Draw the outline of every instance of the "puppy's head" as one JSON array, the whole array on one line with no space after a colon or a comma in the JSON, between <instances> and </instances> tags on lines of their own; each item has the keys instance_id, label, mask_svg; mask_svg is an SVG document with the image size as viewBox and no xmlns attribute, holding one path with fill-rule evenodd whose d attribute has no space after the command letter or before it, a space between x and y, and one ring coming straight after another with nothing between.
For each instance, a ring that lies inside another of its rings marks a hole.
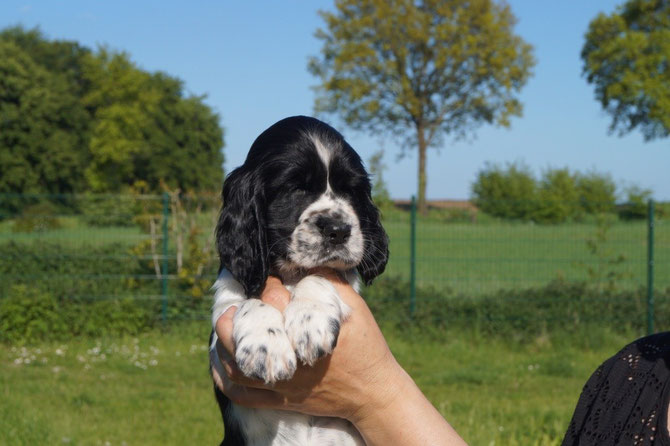
<instances>
[{"instance_id":1,"label":"puppy's head","mask_svg":"<svg viewBox=\"0 0 670 446\"><path fill-rule=\"evenodd\" d=\"M253 144L244 164L229 175L223 186L223 206L217 229L217 242L222 268L229 270L245 289L247 295L258 295L270 271L290 271L325 266L343 271L356 268L365 283L369 283L384 270L388 257L388 238L381 225L378 211L372 202L370 181L359 156L336 130L317 119L300 116L283 119L262 133Z\"/></svg>"}]
</instances>

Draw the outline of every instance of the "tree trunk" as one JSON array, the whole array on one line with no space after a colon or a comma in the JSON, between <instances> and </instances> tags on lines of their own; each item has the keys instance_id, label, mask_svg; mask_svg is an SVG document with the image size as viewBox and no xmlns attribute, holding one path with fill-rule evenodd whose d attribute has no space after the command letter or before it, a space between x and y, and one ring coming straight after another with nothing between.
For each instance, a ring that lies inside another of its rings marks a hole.
<instances>
[{"instance_id":1,"label":"tree trunk","mask_svg":"<svg viewBox=\"0 0 670 446\"><path fill-rule=\"evenodd\" d=\"M428 209L426 199L426 191L427 179L426 172L427 142L425 139L424 129L421 125L417 125L418 149L418 201L417 199L419 213L424 216L427 215Z\"/></svg>"}]
</instances>

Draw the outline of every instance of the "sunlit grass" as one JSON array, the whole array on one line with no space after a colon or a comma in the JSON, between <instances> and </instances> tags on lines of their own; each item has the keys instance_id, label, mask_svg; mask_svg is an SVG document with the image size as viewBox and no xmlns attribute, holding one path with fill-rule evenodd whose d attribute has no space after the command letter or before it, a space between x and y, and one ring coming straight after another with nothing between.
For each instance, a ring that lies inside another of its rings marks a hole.
<instances>
[{"instance_id":1,"label":"sunlit grass","mask_svg":"<svg viewBox=\"0 0 670 446\"><path fill-rule=\"evenodd\" d=\"M10 445L59 444L80 445L114 445L217 444L223 434L220 418L212 393L207 367L206 339L208 334L207 323L181 325L166 333L154 332L134 338L115 338L96 340L79 340L22 347L0 346L0 443ZM567 335L553 339L549 336L521 344L502 339L485 339L464 334L446 333L442 341L412 340L387 330L386 334L393 352L433 403L471 445L545 445L560 444L583 384L598 364L630 339L625 336L606 335L592 350L572 348Z\"/></svg>"}]
</instances>

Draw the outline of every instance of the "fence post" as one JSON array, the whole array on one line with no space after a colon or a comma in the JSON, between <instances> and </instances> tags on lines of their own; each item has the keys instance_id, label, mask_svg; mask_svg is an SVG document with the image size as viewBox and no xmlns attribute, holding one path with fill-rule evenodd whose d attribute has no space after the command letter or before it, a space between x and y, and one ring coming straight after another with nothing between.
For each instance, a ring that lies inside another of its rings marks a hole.
<instances>
[{"instance_id":1,"label":"fence post","mask_svg":"<svg viewBox=\"0 0 670 446\"><path fill-rule=\"evenodd\" d=\"M410 226L410 299L410 316L413 316L416 308L416 212L416 200L415 196L412 196L411 203Z\"/></svg>"},{"instance_id":2,"label":"fence post","mask_svg":"<svg viewBox=\"0 0 670 446\"><path fill-rule=\"evenodd\" d=\"M647 242L648 246L647 261L647 330L648 334L654 334L654 201L650 199L648 203L648 217L647 221L648 225L648 238Z\"/></svg>"},{"instance_id":3,"label":"fence post","mask_svg":"<svg viewBox=\"0 0 670 446\"><path fill-rule=\"evenodd\" d=\"M164 325L167 321L168 289L168 230L169 208L169 193L163 193L163 224L162 228L163 246L161 281L162 309L162 321Z\"/></svg>"}]
</instances>

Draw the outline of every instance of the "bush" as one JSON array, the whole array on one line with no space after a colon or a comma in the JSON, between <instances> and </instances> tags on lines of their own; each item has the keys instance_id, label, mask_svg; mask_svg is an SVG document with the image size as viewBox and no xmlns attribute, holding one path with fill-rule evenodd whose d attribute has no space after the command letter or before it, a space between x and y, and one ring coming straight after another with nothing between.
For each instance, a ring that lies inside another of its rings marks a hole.
<instances>
[{"instance_id":1,"label":"bush","mask_svg":"<svg viewBox=\"0 0 670 446\"><path fill-rule=\"evenodd\" d=\"M136 223L135 218L139 211L139 207L137 203L137 197L130 195L85 195L79 201L79 210L82 214L84 222L91 226L103 227L118 226L134 226ZM160 213L160 199L156 198L156 202Z\"/></svg>"},{"instance_id":2,"label":"bush","mask_svg":"<svg viewBox=\"0 0 670 446\"><path fill-rule=\"evenodd\" d=\"M415 314L411 317L409 311L409 283L396 278L387 278L364 290L366 301L382 326L389 326L394 330L443 339L450 330L469 333L475 336L501 337L529 342L547 334L584 333L586 338L593 329L609 329L643 334L646 328L646 291L642 289L635 291L609 291L592 288L585 283L573 283L556 281L541 287L522 290L503 290L477 298L461 295L456 295L449 291L441 291L428 287L418 287ZM670 288L656 293L656 319L661 330L670 328Z\"/></svg>"},{"instance_id":3,"label":"bush","mask_svg":"<svg viewBox=\"0 0 670 446\"><path fill-rule=\"evenodd\" d=\"M48 340L63 340L78 336L99 337L105 335L134 335L152 328L157 325L158 320L157 316L158 312L155 303L149 303L126 298L104 300L86 299L64 299L34 288L20 285L12 287L7 297L0 299L0 342L13 343L29 343Z\"/></svg>"},{"instance_id":4,"label":"bush","mask_svg":"<svg viewBox=\"0 0 670 446\"><path fill-rule=\"evenodd\" d=\"M580 211L578 197L578 193L575 176L574 177L566 167L565 169L550 169L544 172L543 176L540 183L538 195L538 206L536 210L533 214L533 219L538 222L547 223L562 223L574 219L578 216Z\"/></svg>"},{"instance_id":5,"label":"bush","mask_svg":"<svg viewBox=\"0 0 670 446\"><path fill-rule=\"evenodd\" d=\"M28 233L37 232L41 232L60 228L61 224L57 216L58 210L54 204L44 201L24 208L20 216L14 220L13 232L24 232Z\"/></svg>"},{"instance_id":6,"label":"bush","mask_svg":"<svg viewBox=\"0 0 670 446\"><path fill-rule=\"evenodd\" d=\"M475 205L484 212L496 217L523 220L531 220L537 206L537 187L535 179L527 166L516 164L508 164L506 170L495 164L487 163L484 169L478 172L477 177L472 187Z\"/></svg>"},{"instance_id":7,"label":"bush","mask_svg":"<svg viewBox=\"0 0 670 446\"><path fill-rule=\"evenodd\" d=\"M581 209L586 213L590 214L609 213L614 211L616 200L616 184L609 174L600 173L592 171L585 174L576 174L576 185L578 192Z\"/></svg>"},{"instance_id":8,"label":"bush","mask_svg":"<svg viewBox=\"0 0 670 446\"><path fill-rule=\"evenodd\" d=\"M484 212L492 216L506 219L529 220L544 223L559 223L572 220L580 220L586 215L592 215L615 212L616 208L616 186L610 175L592 171L584 174L571 172L567 169L547 169L538 182L526 165L513 163L504 168L494 164L488 164L479 172L472 188L474 202ZM646 214L646 202L650 196L650 191L634 187L629 189L626 203L619 207L619 215L624 219L644 218Z\"/></svg>"},{"instance_id":9,"label":"bush","mask_svg":"<svg viewBox=\"0 0 670 446\"><path fill-rule=\"evenodd\" d=\"M39 341L49 339L58 339L64 337L68 330L68 326L62 316L62 310L54 297L23 285L17 285L12 287L8 296L0 300L0 341L14 343L29 340Z\"/></svg>"},{"instance_id":10,"label":"bush","mask_svg":"<svg viewBox=\"0 0 670 446\"><path fill-rule=\"evenodd\" d=\"M150 272L149 267L130 254L125 246L115 243L102 246L64 246L57 243L42 242L36 243L11 243L0 244L0 277L6 278L0 282L0 296L8 296L10 284L25 285L58 298L71 298L75 296L108 296L125 292L157 294L158 285L148 280L134 281L130 278L137 276L143 277Z\"/></svg>"},{"instance_id":11,"label":"bush","mask_svg":"<svg viewBox=\"0 0 670 446\"><path fill-rule=\"evenodd\" d=\"M39 340L58 340L74 336L100 336L114 334L135 334L158 327L162 319L162 300L154 298L160 293L161 283L155 276L150 262L134 256L127 247L117 244L98 246L64 246L54 243L10 243L0 244L0 341L15 343ZM169 297L166 316L170 321L203 317L210 312L211 300L200 292L194 292L194 286L206 282L211 285L212 280L204 276L195 282L183 279L170 282ZM171 258L170 271L176 271L175 260ZM191 264L188 257L184 264Z\"/></svg>"},{"instance_id":12,"label":"bush","mask_svg":"<svg viewBox=\"0 0 670 446\"><path fill-rule=\"evenodd\" d=\"M626 201L619 207L618 212L620 218L624 220L639 220L647 218L648 208L648 202L651 198L652 193L650 189L645 189L635 186L631 186L626 191Z\"/></svg>"}]
</instances>

